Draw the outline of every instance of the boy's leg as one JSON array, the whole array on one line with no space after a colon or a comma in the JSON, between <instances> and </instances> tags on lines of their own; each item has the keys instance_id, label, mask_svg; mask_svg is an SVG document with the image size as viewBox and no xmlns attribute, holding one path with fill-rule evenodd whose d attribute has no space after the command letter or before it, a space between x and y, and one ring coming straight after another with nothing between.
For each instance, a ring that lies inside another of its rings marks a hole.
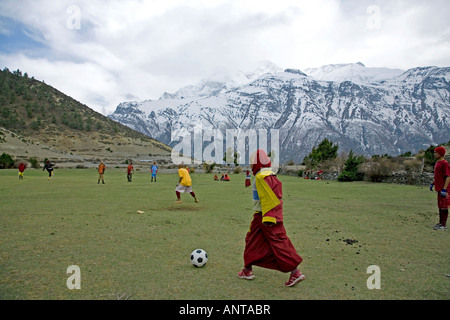
<instances>
[{"instance_id":1,"label":"boy's leg","mask_svg":"<svg viewBox=\"0 0 450 320\"><path fill-rule=\"evenodd\" d=\"M180 193L179 191L175 191L177 197L177 201L175 202L181 202Z\"/></svg>"},{"instance_id":2,"label":"boy's leg","mask_svg":"<svg viewBox=\"0 0 450 320\"><path fill-rule=\"evenodd\" d=\"M260 227L260 219L261 214L255 214L245 238L245 246L243 258L244 258L244 267L242 271L238 272L238 277L242 279L251 280L255 278L253 274L252 269L253 265L261 266L262 261L267 257L271 255L270 247L267 244L263 233Z\"/></svg>"},{"instance_id":3,"label":"boy's leg","mask_svg":"<svg viewBox=\"0 0 450 320\"><path fill-rule=\"evenodd\" d=\"M439 223L441 226L446 227L447 220L448 216L448 209L439 209L440 222Z\"/></svg>"},{"instance_id":4,"label":"boy's leg","mask_svg":"<svg viewBox=\"0 0 450 320\"><path fill-rule=\"evenodd\" d=\"M448 209L450 205L450 194L447 193L446 200L446 208L444 208L442 215L442 223L441 223L445 228L446 226L448 215Z\"/></svg>"},{"instance_id":5,"label":"boy's leg","mask_svg":"<svg viewBox=\"0 0 450 320\"><path fill-rule=\"evenodd\" d=\"M191 196L195 199L195 202L198 202L198 200L194 192L192 191L190 192Z\"/></svg>"},{"instance_id":6,"label":"boy's leg","mask_svg":"<svg viewBox=\"0 0 450 320\"><path fill-rule=\"evenodd\" d=\"M447 197L443 197L438 193L437 197L438 197L437 201L438 199L439 219L439 224L438 224L433 228L438 229L446 229L446 225L448 216L448 205L450 201L450 197L448 194Z\"/></svg>"},{"instance_id":7,"label":"boy's leg","mask_svg":"<svg viewBox=\"0 0 450 320\"><path fill-rule=\"evenodd\" d=\"M292 243L288 237L285 230L283 223L282 222L269 227L261 226L265 236L269 243L272 250L273 255L277 265L277 270L284 272L289 272L294 271L297 267L303 260L297 253Z\"/></svg>"},{"instance_id":8,"label":"boy's leg","mask_svg":"<svg viewBox=\"0 0 450 320\"><path fill-rule=\"evenodd\" d=\"M255 214L245 239L244 260L244 269L251 270L253 265L254 265L266 268L278 270L278 266L277 264L270 245L266 238L264 233L262 229L262 217L260 213Z\"/></svg>"},{"instance_id":9,"label":"boy's leg","mask_svg":"<svg viewBox=\"0 0 450 320\"><path fill-rule=\"evenodd\" d=\"M303 259L298 255L292 243L286 233L283 223L277 223L276 225L268 227L262 227L266 237L270 243L277 266L277 270L284 272L290 272L289 280L284 284L289 287L295 286L298 283L305 279L305 277L297 268Z\"/></svg>"}]
</instances>

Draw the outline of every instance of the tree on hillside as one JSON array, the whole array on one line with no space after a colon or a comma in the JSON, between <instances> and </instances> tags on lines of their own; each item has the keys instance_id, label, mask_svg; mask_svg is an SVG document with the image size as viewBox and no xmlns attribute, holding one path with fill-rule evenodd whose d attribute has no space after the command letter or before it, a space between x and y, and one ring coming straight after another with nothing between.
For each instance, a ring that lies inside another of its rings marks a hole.
<instances>
[{"instance_id":1,"label":"tree on hillside","mask_svg":"<svg viewBox=\"0 0 450 320\"><path fill-rule=\"evenodd\" d=\"M360 181L364 178L364 173L360 172L359 171L359 165L363 163L364 163L365 160L363 156L359 156L355 154L354 154L352 150L350 150L347 161L345 162L345 166L344 170L338 177L338 181L342 182L351 181Z\"/></svg>"},{"instance_id":2,"label":"tree on hillside","mask_svg":"<svg viewBox=\"0 0 450 320\"><path fill-rule=\"evenodd\" d=\"M14 163L14 161L10 155L5 153L3 153L0 157L0 169L5 169L13 167Z\"/></svg>"},{"instance_id":3,"label":"tree on hillside","mask_svg":"<svg viewBox=\"0 0 450 320\"><path fill-rule=\"evenodd\" d=\"M304 158L303 163L305 165L309 168L314 169L321 163L327 160L331 160L337 158L338 144L335 144L331 141L326 138L316 147L313 147L312 151Z\"/></svg>"}]
</instances>

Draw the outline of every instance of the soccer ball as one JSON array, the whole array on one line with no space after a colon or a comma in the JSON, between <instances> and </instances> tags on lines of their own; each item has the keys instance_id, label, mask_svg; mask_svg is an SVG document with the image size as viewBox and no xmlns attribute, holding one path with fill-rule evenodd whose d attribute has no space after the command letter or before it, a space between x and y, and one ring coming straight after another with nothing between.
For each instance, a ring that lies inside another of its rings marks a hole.
<instances>
[{"instance_id":1,"label":"soccer ball","mask_svg":"<svg viewBox=\"0 0 450 320\"><path fill-rule=\"evenodd\" d=\"M191 254L190 259L192 264L196 267L202 267L207 263L208 259L207 253L202 249L195 249Z\"/></svg>"}]
</instances>

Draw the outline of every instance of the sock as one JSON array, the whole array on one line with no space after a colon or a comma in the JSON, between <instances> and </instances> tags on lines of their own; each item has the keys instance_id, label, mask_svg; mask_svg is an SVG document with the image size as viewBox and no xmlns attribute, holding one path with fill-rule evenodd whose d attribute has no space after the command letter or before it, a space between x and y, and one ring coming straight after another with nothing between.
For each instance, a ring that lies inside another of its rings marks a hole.
<instances>
[{"instance_id":1,"label":"sock","mask_svg":"<svg viewBox=\"0 0 450 320\"><path fill-rule=\"evenodd\" d=\"M177 199L180 200L180 192L176 191Z\"/></svg>"},{"instance_id":2,"label":"sock","mask_svg":"<svg viewBox=\"0 0 450 320\"><path fill-rule=\"evenodd\" d=\"M192 197L196 198L196 196L194 192L193 191L190 193L192 196Z\"/></svg>"},{"instance_id":3,"label":"sock","mask_svg":"<svg viewBox=\"0 0 450 320\"><path fill-rule=\"evenodd\" d=\"M446 226L446 224L448 216L448 209L440 209L439 211L440 219L440 223L442 226Z\"/></svg>"}]
</instances>

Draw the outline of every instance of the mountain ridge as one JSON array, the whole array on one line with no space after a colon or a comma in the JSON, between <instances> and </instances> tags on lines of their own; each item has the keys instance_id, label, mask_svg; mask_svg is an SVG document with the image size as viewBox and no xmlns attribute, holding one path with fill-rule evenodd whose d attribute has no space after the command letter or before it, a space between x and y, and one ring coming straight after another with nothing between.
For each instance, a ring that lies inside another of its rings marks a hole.
<instances>
[{"instance_id":1,"label":"mountain ridge","mask_svg":"<svg viewBox=\"0 0 450 320\"><path fill-rule=\"evenodd\" d=\"M239 87L206 96L196 96L185 99L170 99L120 104L110 118L172 146L177 142L171 139L183 131L193 131L195 126L208 130L219 130L223 133L226 129L255 130L260 129L279 130L281 162L292 160L299 162L325 137L340 145L340 151L347 152L351 150L360 154L369 155L385 154L396 155L409 151L416 151L447 140L450 135L450 68L426 67L418 67L401 72L395 71L395 76L391 78L384 76L383 80L371 81L361 84L349 80L341 81L318 80L297 69L286 69L282 72L266 73ZM352 67L365 68L362 64L353 64Z\"/></svg>"}]
</instances>

